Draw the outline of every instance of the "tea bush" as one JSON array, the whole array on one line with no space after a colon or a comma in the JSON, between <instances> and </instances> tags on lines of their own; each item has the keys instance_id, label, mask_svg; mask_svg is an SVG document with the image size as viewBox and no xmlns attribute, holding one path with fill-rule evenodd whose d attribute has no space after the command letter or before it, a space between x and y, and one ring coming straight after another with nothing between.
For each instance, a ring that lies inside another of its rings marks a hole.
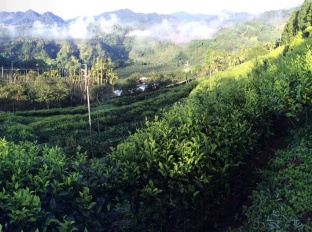
<instances>
[{"instance_id":1,"label":"tea bush","mask_svg":"<svg viewBox=\"0 0 312 232\"><path fill-rule=\"evenodd\" d=\"M62 152L60 148L50 148L32 143L26 142L14 144L3 139L0 142L0 223L4 231L33 231L37 230L42 231L102 231L108 228L116 220L112 209L110 211L110 205L119 194L105 182L109 168L106 169L104 160L96 160L88 162L85 155L78 152L72 157L68 157ZM110 174L110 179L114 176Z\"/></svg>"},{"instance_id":2,"label":"tea bush","mask_svg":"<svg viewBox=\"0 0 312 232\"><path fill-rule=\"evenodd\" d=\"M246 225L236 230L239 231L312 231L311 216L312 203L310 195L312 189L311 188L312 143L311 126L297 131L291 144L288 149L276 151L276 155L267 170L262 171L264 181L262 181L254 191L250 198L252 202L251 206L245 207L244 211L247 218Z\"/></svg>"},{"instance_id":3,"label":"tea bush","mask_svg":"<svg viewBox=\"0 0 312 232\"><path fill-rule=\"evenodd\" d=\"M28 143L16 144L3 140L0 155L1 160L0 213L0 223L6 230L20 229L31 231L37 228L51 231L55 228L62 228L66 231L80 230L99 231L179 231L198 230L201 225L192 223L191 217L202 207L210 211L232 192L229 179L232 170L239 170L241 163L247 161L249 156L256 156L261 148L261 142L275 132L273 126L281 118L287 118L295 124L300 116L311 108L312 90L311 72L312 64L311 50L306 49L294 56L295 48L288 54L274 58L264 58L255 62L254 68L249 72L247 68L232 76L227 72L202 82L189 96L172 107L161 112L161 117L155 116L153 120L146 120L146 125L125 139L125 132L128 128L135 129L143 120L141 113L156 110L154 103L163 106L168 98L169 106L175 100L170 100L169 96L178 99L188 94L196 84L187 85L171 95L161 95L154 101L150 99L140 100L129 105L125 99L120 99L119 108L93 112L93 130L98 132L94 137L97 150L105 153L108 145L119 143L116 149L102 158L88 159L80 153L70 153L64 154L60 148L52 148ZM300 179L309 180L309 165L306 165L304 155L309 154L309 142L302 140L306 145L291 152L291 158L280 161L285 165L275 166L283 174L275 180L282 185L290 186L290 190L280 191L270 182L269 191L256 190L253 201L261 206L247 210L246 214L249 219L254 219L260 211L259 220L251 222L250 231L254 228L261 230L288 230L309 228L310 201L306 199L310 190L308 183L295 182ZM87 115L61 115L36 121L38 118L30 116L26 119L10 115L10 119L15 119L20 123L30 126L31 136L37 136L44 142L50 139L60 144L74 147L83 143L85 151L92 148L87 138L88 128ZM3 125L2 134L10 130ZM288 205L279 204L287 198ZM1 117L1 123L7 123L6 119ZM135 118L137 124L132 124ZM107 137L114 134L118 136Z\"/></svg>"},{"instance_id":4,"label":"tea bush","mask_svg":"<svg viewBox=\"0 0 312 232\"><path fill-rule=\"evenodd\" d=\"M8 113L0 113L0 137L6 137L7 140L16 142L23 141L35 141L53 146L58 146L63 148L68 154L75 154L76 147L80 145L83 152L88 152L89 156L93 153L97 156L102 156L110 152L110 147L114 147L131 133L134 133L136 129L144 126L144 121L146 117L153 118L156 114L160 114L162 110L170 106L175 102L187 97L192 89L196 88L197 82L193 81L187 85L169 89L162 89L152 92L135 96L114 99L102 105L95 106L91 108L92 129L93 139L96 146L93 146L93 150L91 153L91 147L87 107L78 107L58 109L18 112L14 114Z\"/></svg>"}]
</instances>

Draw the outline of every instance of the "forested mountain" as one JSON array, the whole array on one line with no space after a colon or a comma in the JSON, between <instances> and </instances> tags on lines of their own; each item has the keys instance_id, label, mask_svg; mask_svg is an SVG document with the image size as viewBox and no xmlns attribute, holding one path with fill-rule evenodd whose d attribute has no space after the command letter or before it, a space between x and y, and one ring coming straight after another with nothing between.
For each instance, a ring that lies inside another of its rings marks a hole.
<instances>
[{"instance_id":1,"label":"forested mountain","mask_svg":"<svg viewBox=\"0 0 312 232\"><path fill-rule=\"evenodd\" d=\"M217 15L196 14L192 14L185 12L178 12L171 14L165 14L149 13L147 14L134 12L128 9L124 9L103 13L92 17L77 17L66 21L51 12L47 12L43 14L40 14L32 10L29 10L25 12L0 12L0 18L1 32L0 36L4 36L3 29L10 28L18 26L19 30L29 27L38 27L38 26L51 28L52 26L63 27L67 28L78 21L86 25L91 32L94 25L101 25L108 21L113 25L110 26L117 26L134 30L139 28L137 27L150 27L157 24L162 24L164 21L170 24L178 25L178 24L183 23L198 22L207 23L206 26L216 28L218 29L241 23L258 18L262 18L268 21L278 17L283 18L288 17L288 11L282 11L286 14L281 16L281 11L273 11L264 13L259 16L255 16L248 13L242 12L237 13L224 11ZM7 34L10 36L16 36L13 34Z\"/></svg>"},{"instance_id":2,"label":"forested mountain","mask_svg":"<svg viewBox=\"0 0 312 232\"><path fill-rule=\"evenodd\" d=\"M93 17L94 21L109 20L113 17L117 17L124 25L137 26L150 26L154 24L162 23L163 20L167 20L170 22L177 23L182 21L186 22L197 21L203 21L210 22L214 20L224 20L224 22L240 22L252 19L254 16L244 12L236 13L224 11L217 15L199 14L192 14L185 12L177 12L172 14L142 13L137 13L132 11L128 9L122 9L114 11L107 12L97 15ZM50 12L47 12L43 14L38 13L32 10L29 10L25 12L0 12L0 24L7 26L30 26L37 21L45 25L51 25L55 24L58 26L64 26L69 23L71 23L81 17L72 18L66 21Z\"/></svg>"},{"instance_id":3,"label":"forested mountain","mask_svg":"<svg viewBox=\"0 0 312 232\"><path fill-rule=\"evenodd\" d=\"M104 18L104 19L109 20L112 16L113 15L119 19L123 24L131 26L149 26L160 23L164 20L172 21L173 22L179 20L173 15L169 15L153 13L146 13L148 14L140 13L136 13L128 9L121 9L123 10L119 10L110 12L106 12L99 15L95 16L95 20L100 20Z\"/></svg>"},{"instance_id":4,"label":"forested mountain","mask_svg":"<svg viewBox=\"0 0 312 232\"><path fill-rule=\"evenodd\" d=\"M179 20L184 21L205 21L209 22L215 20L217 20L223 18L226 23L232 22L233 23L242 22L250 20L254 18L255 16L250 14L246 12L232 12L223 10L220 14L216 15L202 14L193 14L185 12L176 12L172 14L173 16Z\"/></svg>"},{"instance_id":5,"label":"forested mountain","mask_svg":"<svg viewBox=\"0 0 312 232\"><path fill-rule=\"evenodd\" d=\"M219 15L208 15L190 14L183 12L175 13L171 15L148 14L136 13L126 9L104 13L90 19L84 18L77 18L66 21L50 12L40 14L30 10L26 12L1 12L0 23L0 45L1 49L0 60L0 65L7 67L12 60L17 65L32 66L38 63L44 65L61 65L65 67L74 67L80 63L91 64L93 57L106 55L114 61L120 60L124 62L141 64L160 65L167 64L178 66L189 60L192 64L201 64L208 48L217 52L222 57L234 56L239 57L243 52L246 59L269 52L276 45L275 41L280 37L281 30L289 17L291 10L285 10L266 12L256 17L245 13L237 13L223 12Z\"/></svg>"}]
</instances>

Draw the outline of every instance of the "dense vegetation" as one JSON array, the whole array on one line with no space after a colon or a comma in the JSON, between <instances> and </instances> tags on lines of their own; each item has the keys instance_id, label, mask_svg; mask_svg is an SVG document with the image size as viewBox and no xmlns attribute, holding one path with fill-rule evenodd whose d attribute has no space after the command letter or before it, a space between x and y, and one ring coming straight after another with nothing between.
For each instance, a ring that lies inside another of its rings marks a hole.
<instances>
[{"instance_id":1,"label":"dense vegetation","mask_svg":"<svg viewBox=\"0 0 312 232\"><path fill-rule=\"evenodd\" d=\"M288 22L285 26L283 31L282 38L282 43L288 45L286 44L290 44L298 33L302 33L304 37L310 37L311 27L312 14L311 1L310 1L305 0L300 10L297 10L292 13Z\"/></svg>"},{"instance_id":2,"label":"dense vegetation","mask_svg":"<svg viewBox=\"0 0 312 232\"><path fill-rule=\"evenodd\" d=\"M90 24L88 29L94 37L86 40L80 39L58 39L39 36L29 36L17 35L14 37L10 37L0 27L0 66L10 67L12 60L17 68L30 68L37 67L41 69L52 66L56 69L65 69L76 68L80 69L80 64L84 63L91 67L94 57L109 57L115 64L116 68L127 66L134 64L136 65L136 72L140 70L140 66L145 65L154 65L178 67L189 61L193 65L202 64L207 48L215 51L223 57L232 56L236 59L243 54L248 59L253 58L260 53L267 53L275 47L275 43L281 31L281 27L290 15L290 10L268 12L249 21L226 27L219 31L210 39L202 39L187 41L181 44L177 44L170 40L155 40L151 41L151 39L141 40L133 36L129 36L129 26L113 26L111 32L104 32L99 29L98 23ZM254 47L258 52L252 57L249 56L254 53L249 51ZM223 69L227 68L228 62L226 59L226 64Z\"/></svg>"},{"instance_id":3,"label":"dense vegetation","mask_svg":"<svg viewBox=\"0 0 312 232\"><path fill-rule=\"evenodd\" d=\"M280 125L287 127L295 126L292 142L287 150L275 152L267 169L261 172L263 180L250 196L251 202L246 207L238 228L229 228L228 231L311 231L310 166L311 141L310 124L312 97L312 83L311 76L312 62L311 39L298 34L284 51L277 49L270 54L247 62L243 62L222 72L217 67L213 51L208 50L206 57L207 74L197 81L172 89L165 88L145 94L115 99L93 108L93 119L97 118L93 132L98 131L99 138L93 136L98 152L94 159L80 149L93 150L85 141L88 134L86 108L81 108L21 112L1 115L1 134L9 137L0 141L0 170L2 178L0 182L0 223L3 231L76 231L192 231L225 230L223 222L211 220L217 208L223 206L231 196L235 187L231 181L234 173L237 179L250 160L259 158L265 144L282 129ZM118 144L111 152L102 147L116 133L121 133L112 139ZM125 128L137 128L135 133L125 137ZM55 137L61 148L49 146ZM114 128L114 133L106 134L107 128ZM147 115L144 128L141 124ZM159 107L165 107L160 115ZM308 0L302 6L310 5ZM131 124L137 121L141 126ZM73 147L69 152L68 145Z\"/></svg>"},{"instance_id":4,"label":"dense vegetation","mask_svg":"<svg viewBox=\"0 0 312 232\"><path fill-rule=\"evenodd\" d=\"M91 149L90 133L88 126L88 113L87 106L83 106L72 108L55 109L35 111L21 111L14 114L10 113L0 113L0 119L1 123L0 130L0 135L6 137L6 140L15 142L28 140L29 141L36 141L39 143L46 143L49 145L62 147L69 154L74 154L77 146L81 146L83 152L88 151L88 155L102 156L111 151L109 147L113 147L131 133L135 132L137 128L144 126L144 120L153 118L157 114L177 101L188 96L190 92L197 84L195 81L185 86L161 89L153 92L132 96L121 97L99 104L94 104L91 110L92 130L93 149Z\"/></svg>"},{"instance_id":5,"label":"dense vegetation","mask_svg":"<svg viewBox=\"0 0 312 232\"><path fill-rule=\"evenodd\" d=\"M301 44L298 49L304 52L295 58L291 52L284 57L268 59L264 63L259 62L250 74L245 77L221 77L204 81L187 99L163 114L162 118L147 123L147 128L140 130L121 143L113 153L102 158L92 159L87 163L81 155L74 154L67 159L61 151L45 148L42 152L39 145L29 144L16 145L3 141L3 148L8 151L2 153L4 159L14 159L7 154L16 154L19 158L14 161L2 161L4 176L8 176L3 183L1 199L6 202L2 207L5 217L1 218L3 226L7 225L7 229L19 226L25 229L48 227L52 225L97 231L101 228L128 230L150 230L169 229L182 230L187 228L195 230L204 225L195 223L191 219L196 210L204 206L208 210L218 203L232 191L228 182L230 170L238 167L250 154L257 155L257 144L272 132L272 125L284 116L293 118L310 108L311 100L311 83L308 74L312 62L311 52L304 49L305 44ZM23 166L28 172L10 166L19 161L35 167ZM36 162L43 162L46 166L27 162L26 158L32 161L30 154L37 157ZM43 151L54 152L55 156L49 155L49 163ZM39 176L46 181L35 182ZM76 203L71 207L66 199ZM23 207L28 213L23 215ZM8 183L12 183L15 187L11 188ZM8 203L13 200L21 203ZM60 173L56 172L59 165ZM24 175L29 172L29 176Z\"/></svg>"}]
</instances>

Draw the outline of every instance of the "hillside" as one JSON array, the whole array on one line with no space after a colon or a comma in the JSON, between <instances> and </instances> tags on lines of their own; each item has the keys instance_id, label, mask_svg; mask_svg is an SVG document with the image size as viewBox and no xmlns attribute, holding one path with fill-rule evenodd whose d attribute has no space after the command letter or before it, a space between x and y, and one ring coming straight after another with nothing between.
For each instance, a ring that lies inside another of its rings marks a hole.
<instances>
[{"instance_id":1,"label":"hillside","mask_svg":"<svg viewBox=\"0 0 312 232\"><path fill-rule=\"evenodd\" d=\"M57 111L33 111L12 115L2 114L2 132L17 141L48 137L50 142L55 141L64 148L51 148L27 142L23 142L16 145L5 140L1 140L1 174L4 178L1 186L4 192L0 196L6 204L0 204L0 208L7 216L0 219L0 224L10 229L50 228L62 225L72 229L99 231L103 229L113 229L143 231L167 230L180 231L185 227L190 231L204 230L224 231L226 225L233 225L224 220L221 209L229 201L238 181L234 177L240 178L243 170L255 171L245 168L251 160L261 158L265 142L273 140L272 133L278 134L281 123L292 122L298 127L305 124L311 108L311 82L308 73L311 61L310 51L303 49L311 40L307 40L300 44L294 45L293 50L284 56L264 57L256 63L248 62L208 79L204 77L187 98L162 112L161 116L146 122L146 126L121 141L111 154L89 160L79 152L69 152L68 148L78 146L81 140L74 138L87 138L87 116L83 113L69 109ZM132 104L128 102L131 98L117 100L123 107L117 108L105 105L99 109L93 108L93 132L97 130L97 112L101 115L99 120L100 130L109 134L108 126L124 114L123 121L136 120L142 106L152 107L157 98L150 96L151 104L146 101L148 96L140 95L144 101ZM20 203L26 205L21 210L15 202L17 193L32 199L31 203ZM299 210L310 210L309 205L302 204L294 211L299 219L307 216ZM305 173L303 163L290 158L296 167L300 168L300 173ZM102 140L94 135L94 146L104 151L103 147L99 146ZM12 210L19 212L28 211L27 216L23 217L12 214ZM249 220L254 220L253 211L246 211ZM285 170L282 162L276 170L291 171L291 167ZM165 103L170 98L167 93L161 97ZM240 187L244 189L249 182L245 179ZM282 223L283 228L293 228L291 224ZM80 133L79 124L84 124L85 131ZM112 124L115 129L112 134L122 132ZM83 148L91 149L90 145L82 143ZM253 222L249 221L248 226L256 226ZM294 222L292 214L289 219L290 223ZM41 212L47 212L41 216L36 216ZM124 111L129 104L130 111ZM130 120L130 113L136 117ZM310 224L297 224L308 227ZM291 129L292 125L284 124ZM276 212L271 205L272 213ZM43 181L38 182L39 176ZM71 204L74 198L75 204Z\"/></svg>"},{"instance_id":2,"label":"hillside","mask_svg":"<svg viewBox=\"0 0 312 232\"><path fill-rule=\"evenodd\" d=\"M289 41L280 47L281 40L275 41L279 46L260 44L267 39L256 33L282 29L284 16L291 11L281 12L281 17L269 12L253 21L245 22L246 28L235 25L239 32L228 28L236 50L227 54L228 45L222 43L217 50L216 40L193 40L184 47L185 54L179 53L178 59L182 60L195 49L197 55L204 56L205 69L198 71L196 80L188 76L191 66L176 60L176 68L180 65L187 70L182 76L184 85L164 85L156 89L157 83L175 78L176 72L154 72L150 76L155 90L148 92L131 92L138 84L139 73L132 74L124 82L130 95L103 101L115 78L111 61L105 52L109 50L113 56L113 44L127 44L126 50L119 47L120 51L129 51L129 63L133 44L143 46L138 49L141 60L126 64L124 68L149 65L145 59L155 56L153 63L162 57L170 59L170 55L180 47L165 40L149 45L120 36L126 31L116 26L119 36L106 36L105 41L98 38L87 41L68 40L54 41L55 50L45 39L21 38L6 42L5 48L22 48L26 43L36 55L39 44L42 60L52 52L61 66L54 70L50 59L51 68L42 72L8 69L1 85L1 101L15 109L24 101L35 107L42 105L59 104L67 83L71 84L70 94L80 91L80 99L84 106L41 110L17 111L13 113L0 112L0 177L0 231L136 231L141 232L168 231L172 232L189 231L243 232L248 231L312 231L311 171L312 81L311 75L312 63L311 38L307 33L312 25L311 20L312 0L306 0L301 8L295 11L283 31L282 41ZM82 72L68 71L75 63L80 71L80 59L88 60L93 52L100 52ZM91 81L93 101L90 115L87 109L85 94L89 92L86 82ZM289 37L291 29L302 29ZM218 36L227 37L223 28ZM182 13L179 17L191 17ZM65 63L69 57L72 63ZM16 50L11 50L22 57Z\"/></svg>"}]
</instances>

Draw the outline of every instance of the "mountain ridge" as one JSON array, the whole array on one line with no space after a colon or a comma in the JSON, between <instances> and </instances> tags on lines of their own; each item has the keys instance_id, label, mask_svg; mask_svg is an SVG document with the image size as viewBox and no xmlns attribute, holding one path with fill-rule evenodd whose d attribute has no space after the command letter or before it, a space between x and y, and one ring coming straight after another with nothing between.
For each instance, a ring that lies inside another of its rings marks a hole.
<instances>
[{"instance_id":1,"label":"mountain ridge","mask_svg":"<svg viewBox=\"0 0 312 232\"><path fill-rule=\"evenodd\" d=\"M165 40L176 41L181 43L195 39L210 39L214 37L219 30L233 26L242 24L249 21L257 19L262 22L269 22L273 26L278 24L281 29L285 20L290 14L292 10L282 10L265 12L257 16L244 12L236 12L222 11L219 15L205 14L193 14L185 12L177 12L170 14L146 13L137 13L128 9L121 9L116 11L105 12L95 16L89 17L79 17L65 20L51 12L46 12L42 14L32 10L24 12L0 12L0 37L34 37L62 39L72 38L79 39L102 38L109 34L120 34L143 39Z\"/></svg>"},{"instance_id":2,"label":"mountain ridge","mask_svg":"<svg viewBox=\"0 0 312 232\"><path fill-rule=\"evenodd\" d=\"M146 13L137 13L126 8L125 9L115 10L117 11L104 12L98 15L92 16L96 22L102 18L108 20L114 15L120 20L127 23L132 23L136 22L143 25L150 24L154 24L161 23L164 19L172 22L183 21L191 22L198 21L207 21L216 20L222 16L227 15L228 19L232 20L248 18L249 19L254 16L245 12L232 13L228 12L223 12L219 15L205 14L193 14L185 12L177 12L170 14ZM18 11L16 12L12 12L0 11L0 24L7 26L32 26L33 23L37 21L45 25L50 25L54 24L58 26L62 26L74 21L78 18L88 18L84 16L79 16L71 19L65 20L60 17L52 12L46 12L42 14L30 9L25 12Z\"/></svg>"},{"instance_id":3,"label":"mountain ridge","mask_svg":"<svg viewBox=\"0 0 312 232\"><path fill-rule=\"evenodd\" d=\"M46 12L42 14L39 13L30 9L25 12L18 11L16 12L8 12L4 11L0 12L0 24L2 24L8 26L32 26L35 22L39 22L43 24L44 25L54 25L61 26L66 24L66 21L51 12Z\"/></svg>"}]
</instances>

